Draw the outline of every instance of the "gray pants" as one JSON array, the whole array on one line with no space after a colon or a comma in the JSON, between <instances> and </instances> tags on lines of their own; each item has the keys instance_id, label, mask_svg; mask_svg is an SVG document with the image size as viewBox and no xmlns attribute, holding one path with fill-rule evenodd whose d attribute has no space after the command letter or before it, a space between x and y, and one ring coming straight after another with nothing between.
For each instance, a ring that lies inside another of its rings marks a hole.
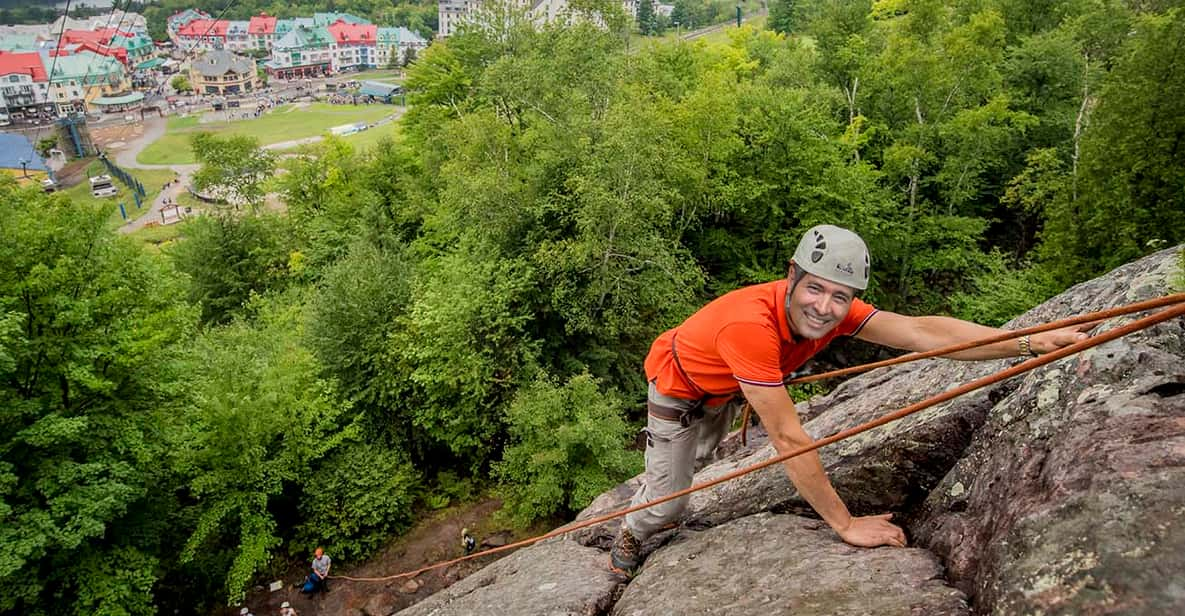
<instances>
[{"instance_id":1,"label":"gray pants","mask_svg":"<svg viewBox=\"0 0 1185 616\"><path fill-rule=\"evenodd\" d=\"M632 499L631 506L645 503L690 487L695 470L715 460L715 449L727 434L741 402L734 400L720 406L704 408L702 417L692 418L685 427L679 422L648 415L644 481ZM678 521L689 501L689 496L685 496L639 511L627 514L625 524L633 536L643 541L656 532ZM658 392L653 382L649 385L648 398L650 402L671 409L692 411L700 402L669 397Z\"/></svg>"}]
</instances>

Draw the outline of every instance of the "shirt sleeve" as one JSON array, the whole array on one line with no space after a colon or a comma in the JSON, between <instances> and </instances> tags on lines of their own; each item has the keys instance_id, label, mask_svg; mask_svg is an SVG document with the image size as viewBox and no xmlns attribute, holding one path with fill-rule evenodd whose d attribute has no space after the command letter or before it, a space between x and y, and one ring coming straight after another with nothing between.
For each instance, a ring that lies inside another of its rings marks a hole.
<instances>
[{"instance_id":1,"label":"shirt sleeve","mask_svg":"<svg viewBox=\"0 0 1185 616\"><path fill-rule=\"evenodd\" d=\"M863 301L858 298L854 298L850 309L847 316L840 324L837 328L837 335L850 336L857 335L867 322L878 310L874 306Z\"/></svg>"},{"instance_id":2,"label":"shirt sleeve","mask_svg":"<svg viewBox=\"0 0 1185 616\"><path fill-rule=\"evenodd\" d=\"M778 333L770 328L759 324L742 322L728 325L721 329L716 338L716 351L732 371L732 375L738 382L751 385L774 387L783 386L780 364L780 344Z\"/></svg>"}]
</instances>

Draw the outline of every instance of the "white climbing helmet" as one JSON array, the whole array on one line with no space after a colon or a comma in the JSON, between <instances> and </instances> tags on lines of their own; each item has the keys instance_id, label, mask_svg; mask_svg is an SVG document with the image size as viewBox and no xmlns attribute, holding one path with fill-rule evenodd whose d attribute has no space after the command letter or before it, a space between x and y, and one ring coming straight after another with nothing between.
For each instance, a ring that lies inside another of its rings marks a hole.
<instances>
[{"instance_id":1,"label":"white climbing helmet","mask_svg":"<svg viewBox=\"0 0 1185 616\"><path fill-rule=\"evenodd\" d=\"M818 225L808 230L800 241L793 257L794 263L805 272L832 282L863 290L867 289L870 272L870 257L866 244L858 235L851 231L832 225Z\"/></svg>"}]
</instances>

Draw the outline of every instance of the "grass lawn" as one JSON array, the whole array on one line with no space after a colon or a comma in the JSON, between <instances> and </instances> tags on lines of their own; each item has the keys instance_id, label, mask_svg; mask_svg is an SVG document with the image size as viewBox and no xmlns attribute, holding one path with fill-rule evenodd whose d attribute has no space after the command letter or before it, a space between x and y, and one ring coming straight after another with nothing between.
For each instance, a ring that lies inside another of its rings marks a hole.
<instances>
[{"instance_id":1,"label":"grass lawn","mask_svg":"<svg viewBox=\"0 0 1185 616\"><path fill-rule=\"evenodd\" d=\"M112 178L120 193L114 197L98 198L91 195L89 182L85 179L77 185L63 191L75 203L99 204L109 209L108 226L114 229L125 223L119 212L118 204L123 202L129 220L133 220L149 212L151 202L156 198L165 182L175 179L176 174L170 170L156 170L128 169L143 184L147 194L143 199L143 206L137 210L130 189L117 179ZM108 173L106 167L100 162L96 161L87 166L86 177Z\"/></svg>"},{"instance_id":2,"label":"grass lawn","mask_svg":"<svg viewBox=\"0 0 1185 616\"><path fill-rule=\"evenodd\" d=\"M351 73L344 76L350 79L361 81L367 80L388 82L391 83L402 83L401 71L397 69L374 69L355 73Z\"/></svg>"},{"instance_id":3,"label":"grass lawn","mask_svg":"<svg viewBox=\"0 0 1185 616\"><path fill-rule=\"evenodd\" d=\"M333 105L325 103L313 103L304 107L284 105L259 118L201 124L196 116L169 118L165 135L141 151L136 160L143 164L190 164L196 162L189 144L190 135L199 132L210 132L222 135L244 135L254 137L263 145L320 135L331 127L360 121L373 122L395 112L394 107L387 105Z\"/></svg>"},{"instance_id":4,"label":"grass lawn","mask_svg":"<svg viewBox=\"0 0 1185 616\"><path fill-rule=\"evenodd\" d=\"M363 131L337 138L352 145L356 151L362 151L376 144L384 138L388 137L398 142L403 138L400 128L400 123L396 121L385 124ZM304 146L294 146L290 148L286 148L281 151L293 152Z\"/></svg>"}]
</instances>

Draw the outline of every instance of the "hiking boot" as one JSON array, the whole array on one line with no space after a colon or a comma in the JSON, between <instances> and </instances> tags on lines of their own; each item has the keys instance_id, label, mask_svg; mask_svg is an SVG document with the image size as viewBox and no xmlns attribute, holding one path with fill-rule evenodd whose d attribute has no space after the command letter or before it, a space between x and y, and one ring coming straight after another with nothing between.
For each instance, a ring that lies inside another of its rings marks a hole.
<instances>
[{"instance_id":1,"label":"hiking boot","mask_svg":"<svg viewBox=\"0 0 1185 616\"><path fill-rule=\"evenodd\" d=\"M641 563L641 542L623 524L612 545L610 552L610 568L616 572L631 576Z\"/></svg>"}]
</instances>

